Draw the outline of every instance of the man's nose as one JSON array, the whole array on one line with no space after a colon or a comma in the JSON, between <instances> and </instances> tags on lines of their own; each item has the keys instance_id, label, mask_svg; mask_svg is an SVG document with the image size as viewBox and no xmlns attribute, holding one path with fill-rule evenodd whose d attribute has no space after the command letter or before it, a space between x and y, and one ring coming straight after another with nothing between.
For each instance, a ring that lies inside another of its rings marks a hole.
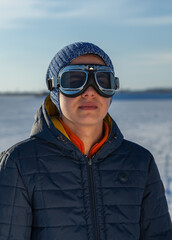
<instances>
[{"instance_id":1,"label":"man's nose","mask_svg":"<svg viewBox=\"0 0 172 240\"><path fill-rule=\"evenodd\" d=\"M97 93L95 89L91 86L89 86L84 92L82 95L84 97L95 97Z\"/></svg>"}]
</instances>

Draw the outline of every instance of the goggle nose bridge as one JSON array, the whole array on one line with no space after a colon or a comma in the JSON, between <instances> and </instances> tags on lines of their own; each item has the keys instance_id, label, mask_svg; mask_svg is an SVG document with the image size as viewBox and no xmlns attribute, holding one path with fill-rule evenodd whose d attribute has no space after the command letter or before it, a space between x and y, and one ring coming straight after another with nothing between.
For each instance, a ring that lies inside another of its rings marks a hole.
<instances>
[{"instance_id":1,"label":"goggle nose bridge","mask_svg":"<svg viewBox=\"0 0 172 240\"><path fill-rule=\"evenodd\" d=\"M85 91L89 86L91 86L97 91L98 86L97 83L96 79L96 75L95 71L92 71L92 69L90 70L89 71L87 75L86 83L84 87Z\"/></svg>"}]
</instances>

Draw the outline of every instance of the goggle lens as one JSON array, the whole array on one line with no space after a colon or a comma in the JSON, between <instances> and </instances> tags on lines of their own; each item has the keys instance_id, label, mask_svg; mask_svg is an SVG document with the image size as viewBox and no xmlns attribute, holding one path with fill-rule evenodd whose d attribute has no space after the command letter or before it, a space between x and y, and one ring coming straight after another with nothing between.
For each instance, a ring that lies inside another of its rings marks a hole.
<instances>
[{"instance_id":1,"label":"goggle lens","mask_svg":"<svg viewBox=\"0 0 172 240\"><path fill-rule=\"evenodd\" d=\"M84 84L86 80L86 74L85 72L77 71L67 71L69 72L64 72L61 77L61 86L64 88L70 88L72 89L79 88L84 85Z\"/></svg>"},{"instance_id":2,"label":"goggle lens","mask_svg":"<svg viewBox=\"0 0 172 240\"><path fill-rule=\"evenodd\" d=\"M97 72L96 74L96 78L98 83L101 88L106 89L113 89L115 87L114 78L113 74L109 72Z\"/></svg>"}]
</instances>

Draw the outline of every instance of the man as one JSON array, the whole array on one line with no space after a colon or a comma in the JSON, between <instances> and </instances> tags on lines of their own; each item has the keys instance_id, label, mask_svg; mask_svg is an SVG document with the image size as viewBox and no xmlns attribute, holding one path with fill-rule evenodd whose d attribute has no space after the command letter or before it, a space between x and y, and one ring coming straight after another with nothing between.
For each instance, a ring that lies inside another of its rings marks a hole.
<instances>
[{"instance_id":1,"label":"man","mask_svg":"<svg viewBox=\"0 0 172 240\"><path fill-rule=\"evenodd\" d=\"M0 240L14 239L19 240L63 240L172 240L172 226L169 214L163 186L156 164L150 152L137 144L125 140L113 119L108 115L108 109L115 91L119 86L118 78L114 74L112 62L106 53L96 45L84 42L78 42L65 47L55 55L49 66L46 79L50 93L37 113L35 122L29 139L17 144L1 154L0 191Z\"/></svg>"}]
</instances>

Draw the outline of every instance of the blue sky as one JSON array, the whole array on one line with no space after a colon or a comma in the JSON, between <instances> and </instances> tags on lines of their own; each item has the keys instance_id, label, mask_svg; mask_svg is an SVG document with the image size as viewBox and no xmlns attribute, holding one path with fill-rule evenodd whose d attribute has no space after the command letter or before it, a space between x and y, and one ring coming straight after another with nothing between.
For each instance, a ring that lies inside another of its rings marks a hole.
<instances>
[{"instance_id":1,"label":"blue sky","mask_svg":"<svg viewBox=\"0 0 172 240\"><path fill-rule=\"evenodd\" d=\"M112 59L115 69L116 74L120 79L121 89L138 89L138 90L157 87L172 88L172 0L89 0L85 1L77 0L11 0L0 0L0 86L0 92L5 91L39 91L46 90L45 77L48 66L51 60L58 51L63 47L71 43L79 41L87 41L95 43L105 51Z\"/></svg>"}]
</instances>

